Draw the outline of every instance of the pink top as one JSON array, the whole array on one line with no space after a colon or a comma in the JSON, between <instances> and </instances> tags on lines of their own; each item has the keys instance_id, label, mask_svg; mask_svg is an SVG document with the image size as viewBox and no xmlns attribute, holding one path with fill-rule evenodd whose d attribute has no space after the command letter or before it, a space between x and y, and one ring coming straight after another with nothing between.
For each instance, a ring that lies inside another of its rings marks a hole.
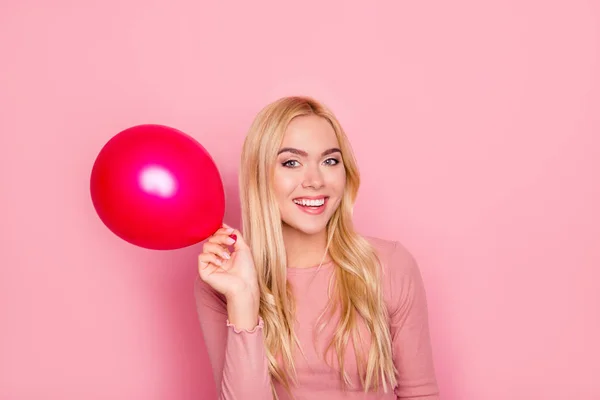
<instances>
[{"instance_id":1,"label":"pink top","mask_svg":"<svg viewBox=\"0 0 600 400\"><path fill-rule=\"evenodd\" d=\"M355 386L343 391L335 357L332 369L330 354L326 361L321 357L331 335L318 340L316 351L313 342L313 330L317 319L328 302L327 289L333 270L333 263L311 268L288 268L288 279L293 287L297 302L297 319L296 332L306 357L297 351L296 364L298 385L291 390L297 400L310 399L336 399L391 400L403 399L420 400L439 400L439 394L432 357L425 290L417 264L408 251L398 243L370 238L371 243L375 245L384 268L383 286L385 299L390 317L389 323L392 340L394 361L397 371L398 386L386 394L382 390L365 394L360 386L353 347L349 344L345 360L345 367ZM198 278L195 287L198 315L220 400L255 400L272 399L271 382L263 340L262 319L252 331L239 330L228 323L225 299ZM283 387L276 382L275 387L280 399L290 399ZM330 335L335 327L335 321L331 321L322 335Z\"/></svg>"}]
</instances>

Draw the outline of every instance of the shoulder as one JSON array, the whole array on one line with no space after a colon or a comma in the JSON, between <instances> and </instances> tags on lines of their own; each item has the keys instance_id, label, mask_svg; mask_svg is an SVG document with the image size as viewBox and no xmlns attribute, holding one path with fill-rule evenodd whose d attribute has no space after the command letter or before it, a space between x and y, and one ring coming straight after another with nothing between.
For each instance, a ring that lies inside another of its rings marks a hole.
<instances>
[{"instance_id":1,"label":"shoulder","mask_svg":"<svg viewBox=\"0 0 600 400\"><path fill-rule=\"evenodd\" d=\"M422 279L418 264L415 258L409 250L401 242L374 237L366 237L367 241L371 244L378 258L381 265L380 281L381 281L384 298L390 312L394 312L406 302L418 291L422 289Z\"/></svg>"},{"instance_id":2,"label":"shoulder","mask_svg":"<svg viewBox=\"0 0 600 400\"><path fill-rule=\"evenodd\" d=\"M398 241L393 241L375 237L365 237L375 251L382 266L382 273L390 277L400 277L404 275L408 275L413 274L418 271L416 260L408 249Z\"/></svg>"}]
</instances>

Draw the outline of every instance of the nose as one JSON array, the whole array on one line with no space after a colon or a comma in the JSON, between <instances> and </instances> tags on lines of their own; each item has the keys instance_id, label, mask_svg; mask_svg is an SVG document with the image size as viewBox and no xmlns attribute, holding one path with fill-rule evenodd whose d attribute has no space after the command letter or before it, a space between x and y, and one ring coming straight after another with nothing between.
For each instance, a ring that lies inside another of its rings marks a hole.
<instances>
[{"instance_id":1,"label":"nose","mask_svg":"<svg viewBox=\"0 0 600 400\"><path fill-rule=\"evenodd\" d=\"M318 189L322 188L324 185L324 180L321 172L319 167L310 167L305 169L304 178L302 184L303 188L307 188Z\"/></svg>"}]
</instances>

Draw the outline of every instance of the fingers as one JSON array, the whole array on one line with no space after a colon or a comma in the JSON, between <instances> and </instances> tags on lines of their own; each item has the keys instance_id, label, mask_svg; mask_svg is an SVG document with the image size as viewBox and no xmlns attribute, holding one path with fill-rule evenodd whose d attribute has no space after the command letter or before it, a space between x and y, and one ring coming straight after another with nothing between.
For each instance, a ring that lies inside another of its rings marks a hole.
<instances>
[{"instance_id":1,"label":"fingers","mask_svg":"<svg viewBox=\"0 0 600 400\"><path fill-rule=\"evenodd\" d=\"M200 260L200 256L199 258L199 264L198 269L199 271L199 275L202 280L206 280L210 275L216 272L224 272L224 269L213 263Z\"/></svg>"},{"instance_id":2,"label":"fingers","mask_svg":"<svg viewBox=\"0 0 600 400\"><path fill-rule=\"evenodd\" d=\"M230 253L226 246L220 244L220 241L210 241L205 243L203 247L203 253L211 253L220 258L225 260L229 260L231 258Z\"/></svg>"},{"instance_id":3,"label":"fingers","mask_svg":"<svg viewBox=\"0 0 600 400\"><path fill-rule=\"evenodd\" d=\"M216 233L208 239L207 243L213 243L218 244L224 246L229 246L233 245L235 242L234 236L233 238L232 235L225 233Z\"/></svg>"},{"instance_id":4,"label":"fingers","mask_svg":"<svg viewBox=\"0 0 600 400\"><path fill-rule=\"evenodd\" d=\"M224 266L225 262L222 258L214 253L210 252L203 252L198 256L198 260L201 268L202 267L206 266L203 264L207 264L211 263L215 265L215 266L222 267Z\"/></svg>"},{"instance_id":5,"label":"fingers","mask_svg":"<svg viewBox=\"0 0 600 400\"><path fill-rule=\"evenodd\" d=\"M228 261L232 258L228 246L233 246L233 250L236 251L249 248L244 240L240 231L225 224L223 226L212 235L203 245L203 251L198 257L200 277L205 280L212 274L216 272L226 272L231 265Z\"/></svg>"},{"instance_id":6,"label":"fingers","mask_svg":"<svg viewBox=\"0 0 600 400\"><path fill-rule=\"evenodd\" d=\"M235 240L233 244L235 250L247 249L248 246L239 230L235 229L224 223L223 222L224 231L223 233L219 232L222 230L217 231L217 234L226 234Z\"/></svg>"},{"instance_id":7,"label":"fingers","mask_svg":"<svg viewBox=\"0 0 600 400\"><path fill-rule=\"evenodd\" d=\"M203 252L200 256L204 262L209 263L214 262L215 265L222 267L231 257L231 253L228 248L228 246L233 246L235 251L248 247L239 231L224 224L223 227L216 231L203 245Z\"/></svg>"}]
</instances>

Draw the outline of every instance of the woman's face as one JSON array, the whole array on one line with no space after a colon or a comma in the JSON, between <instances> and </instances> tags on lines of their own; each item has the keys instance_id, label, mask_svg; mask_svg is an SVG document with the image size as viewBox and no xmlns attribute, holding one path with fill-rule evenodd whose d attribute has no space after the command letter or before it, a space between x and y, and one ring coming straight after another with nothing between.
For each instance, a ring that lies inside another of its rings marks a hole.
<instances>
[{"instance_id":1,"label":"woman's face","mask_svg":"<svg viewBox=\"0 0 600 400\"><path fill-rule=\"evenodd\" d=\"M294 118L287 128L276 162L274 173L274 191L278 202L283 224L306 234L312 235L323 232L326 228L327 223L339 205L346 185L346 175L338 141L333 128L326 119L313 115Z\"/></svg>"}]
</instances>

